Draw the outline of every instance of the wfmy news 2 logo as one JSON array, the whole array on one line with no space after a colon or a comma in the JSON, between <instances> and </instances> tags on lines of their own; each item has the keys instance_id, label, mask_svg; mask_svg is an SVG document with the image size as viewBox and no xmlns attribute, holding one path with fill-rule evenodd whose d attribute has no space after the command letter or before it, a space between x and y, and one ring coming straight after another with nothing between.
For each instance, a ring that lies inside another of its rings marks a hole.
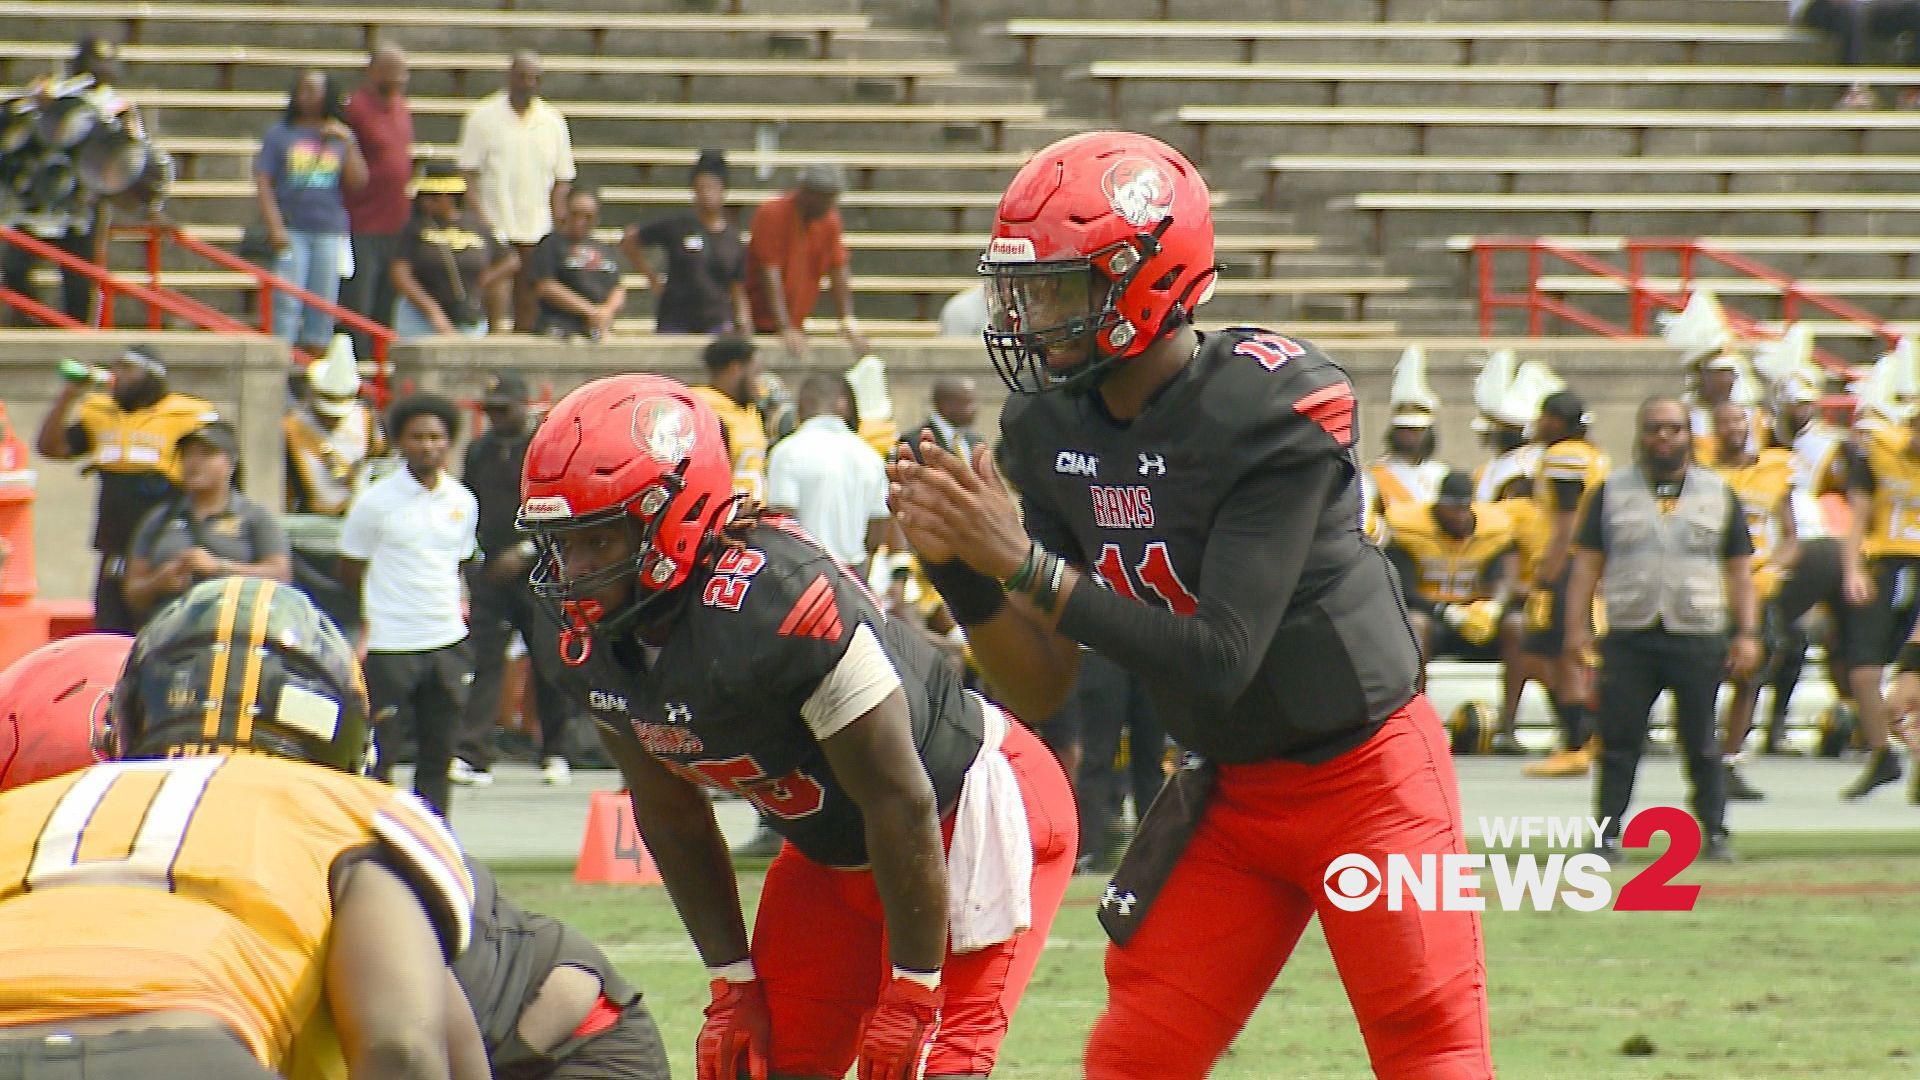
<instances>
[{"instance_id":1,"label":"wfmy news 2 logo","mask_svg":"<svg viewBox=\"0 0 1920 1080\"><path fill-rule=\"evenodd\" d=\"M1631 816L1620 835L1623 848L1645 848L1658 832L1670 838L1665 853L1617 887L1607 875L1611 868L1605 857L1590 850L1608 833L1609 819L1542 817L1479 818L1485 853L1387 854L1383 859L1359 853L1342 854L1328 865L1322 879L1328 901L1342 911L1357 912L1382 903L1390 910L1483 911L1491 904L1501 910L1548 910L1559 905L1578 911L1691 911L1695 906L1700 886L1673 884L1672 879L1693 863L1703 844L1698 821L1678 806L1654 806ZM1577 849L1581 854L1526 850L1537 845L1544 849Z\"/></svg>"}]
</instances>

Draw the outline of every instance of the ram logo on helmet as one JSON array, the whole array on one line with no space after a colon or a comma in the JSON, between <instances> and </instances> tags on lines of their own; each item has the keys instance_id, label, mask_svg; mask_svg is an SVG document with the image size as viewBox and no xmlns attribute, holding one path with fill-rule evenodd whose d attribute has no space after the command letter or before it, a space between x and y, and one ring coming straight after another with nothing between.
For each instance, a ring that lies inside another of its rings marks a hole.
<instances>
[{"instance_id":1,"label":"ram logo on helmet","mask_svg":"<svg viewBox=\"0 0 1920 1080\"><path fill-rule=\"evenodd\" d=\"M1158 224L1171 214L1174 198L1174 185L1162 167L1145 159L1128 157L1116 162L1103 177L1103 189L1115 213L1132 226L1144 229Z\"/></svg>"},{"instance_id":2,"label":"ram logo on helmet","mask_svg":"<svg viewBox=\"0 0 1920 1080\"><path fill-rule=\"evenodd\" d=\"M633 442L660 463L675 467L692 452L696 439L692 415L685 405L669 398L656 398L639 403L635 409L632 431Z\"/></svg>"}]
</instances>

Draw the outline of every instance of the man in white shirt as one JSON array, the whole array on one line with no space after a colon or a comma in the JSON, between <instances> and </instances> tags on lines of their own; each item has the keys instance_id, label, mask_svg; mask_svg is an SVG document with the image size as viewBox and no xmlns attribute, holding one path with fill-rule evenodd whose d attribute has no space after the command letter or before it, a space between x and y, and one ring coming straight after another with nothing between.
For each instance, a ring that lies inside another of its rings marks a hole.
<instances>
[{"instance_id":1,"label":"man in white shirt","mask_svg":"<svg viewBox=\"0 0 1920 1080\"><path fill-rule=\"evenodd\" d=\"M349 509L341 534L340 581L362 593L368 650L364 670L379 742L381 774L388 770L397 723L412 718L417 738L414 790L445 818L449 808L449 773L455 739L473 671L462 607L462 568L477 553L478 506L471 491L445 471L445 463L461 419L457 406L441 396L424 394L400 400L389 412L389 431L406 466L369 485Z\"/></svg>"},{"instance_id":2,"label":"man in white shirt","mask_svg":"<svg viewBox=\"0 0 1920 1080\"><path fill-rule=\"evenodd\" d=\"M465 118L460 137L458 160L478 209L498 240L518 248L522 267L514 282L512 298L515 330L530 333L536 316L535 297L525 271L535 245L553 231L555 221L563 215L576 174L566 117L538 96L542 75L541 59L532 51L520 51L510 59L506 87L482 100ZM491 325L505 326L505 295L489 297Z\"/></svg>"},{"instance_id":3,"label":"man in white shirt","mask_svg":"<svg viewBox=\"0 0 1920 1080\"><path fill-rule=\"evenodd\" d=\"M853 396L842 376L816 372L804 381L798 395L798 411L803 420L795 431L770 450L767 467L767 504L792 513L806 531L838 559L865 578L869 556L883 541L889 524L884 461L877 452L850 429L844 417Z\"/></svg>"}]
</instances>

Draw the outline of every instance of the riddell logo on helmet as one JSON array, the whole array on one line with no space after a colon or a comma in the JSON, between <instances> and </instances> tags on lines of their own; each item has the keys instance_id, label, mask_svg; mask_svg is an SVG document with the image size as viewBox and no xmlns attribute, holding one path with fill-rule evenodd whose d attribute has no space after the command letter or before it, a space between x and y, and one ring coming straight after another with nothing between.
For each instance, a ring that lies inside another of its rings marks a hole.
<instances>
[{"instance_id":1,"label":"riddell logo on helmet","mask_svg":"<svg viewBox=\"0 0 1920 1080\"><path fill-rule=\"evenodd\" d=\"M990 239L986 255L986 261L992 263L1035 262L1037 258L1035 247L1030 239L1023 237L994 237Z\"/></svg>"},{"instance_id":2,"label":"riddell logo on helmet","mask_svg":"<svg viewBox=\"0 0 1920 1080\"><path fill-rule=\"evenodd\" d=\"M527 499L522 510L522 516L526 519L532 521L563 519L573 517L570 505L564 496L552 495L550 496L538 496Z\"/></svg>"},{"instance_id":3,"label":"riddell logo on helmet","mask_svg":"<svg viewBox=\"0 0 1920 1080\"><path fill-rule=\"evenodd\" d=\"M1147 228L1159 223L1171 213L1174 199L1172 180L1158 164L1139 158L1123 158L1109 169L1103 179L1103 188L1113 210L1125 221L1136 228Z\"/></svg>"}]
</instances>

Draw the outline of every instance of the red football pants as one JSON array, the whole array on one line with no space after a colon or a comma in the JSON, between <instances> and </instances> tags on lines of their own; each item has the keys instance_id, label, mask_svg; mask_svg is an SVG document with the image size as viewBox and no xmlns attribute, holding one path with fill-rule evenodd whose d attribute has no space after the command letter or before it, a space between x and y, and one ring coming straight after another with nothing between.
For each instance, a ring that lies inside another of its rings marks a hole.
<instances>
[{"instance_id":1,"label":"red football pants","mask_svg":"<svg viewBox=\"0 0 1920 1080\"><path fill-rule=\"evenodd\" d=\"M860 1021L876 1001L883 978L890 974L883 909L870 871L833 869L807 859L785 844L768 869L753 936L752 956L769 998L773 1024L771 1066L775 1074L841 1078L856 1060ZM945 958L942 979L945 996L941 1026L927 1068L928 1075L985 1074L992 1069L1012 1015L1038 961L1071 877L1079 829L1071 790L1057 760L1030 730L1013 720L1002 745L1022 792L1034 850L1031 928L996 946Z\"/></svg>"},{"instance_id":2,"label":"red football pants","mask_svg":"<svg viewBox=\"0 0 1920 1080\"><path fill-rule=\"evenodd\" d=\"M1387 855L1465 851L1457 784L1442 726L1424 696L1417 696L1363 745L1326 763L1307 765L1282 761L1221 767L1214 799L1142 926L1124 949L1110 945L1106 957L1109 1003L1090 1036L1086 1073L1090 1080L1203 1078L1230 1044L1279 973L1311 917L1318 912L1339 973L1356 1012L1375 1074L1393 1080L1483 1080L1492 1076L1484 953L1477 912L1388 911L1384 899L1361 912L1347 913L1325 902L1323 873L1333 858L1357 851L1384 867Z\"/></svg>"}]
</instances>

